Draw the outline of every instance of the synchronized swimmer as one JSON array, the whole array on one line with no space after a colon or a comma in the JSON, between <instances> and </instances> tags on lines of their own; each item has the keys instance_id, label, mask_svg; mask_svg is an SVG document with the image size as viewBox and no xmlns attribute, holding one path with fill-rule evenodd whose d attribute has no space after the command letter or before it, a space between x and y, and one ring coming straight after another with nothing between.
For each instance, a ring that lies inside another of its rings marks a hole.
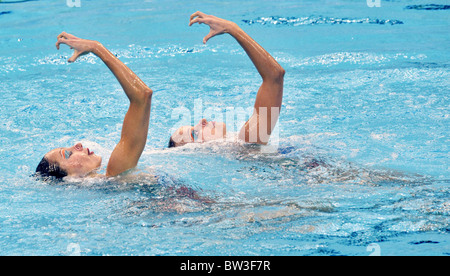
<instances>
[{"instance_id":1,"label":"synchronized swimmer","mask_svg":"<svg viewBox=\"0 0 450 276\"><path fill-rule=\"evenodd\" d=\"M69 45L74 51L73 56L67 61L75 62L78 57L89 53L93 53L102 60L111 71L119 82L129 100L129 108L124 118L120 141L113 150L106 169L105 177L113 177L136 167L147 142L152 97L154 92L129 68L99 42L91 40L81 39L70 34L64 32L57 36L56 46L58 50L61 44ZM203 44L215 36L228 33L235 38L250 58L263 80L256 97L253 114L239 132L239 139L248 143L267 144L279 117L283 94L283 87L285 71L266 50L257 43L236 24L230 21L200 12L191 15L189 27L196 23L209 25L210 29L209 34L203 38ZM54 149L47 153L36 168L37 175L59 179L66 177L91 177L100 176L96 170L101 166L102 158L83 146L80 142L73 146ZM180 127L170 138L168 147L176 147L191 143L199 143L213 140L224 139L226 135L226 124L218 122L209 122L203 118L197 125Z\"/></svg>"}]
</instances>

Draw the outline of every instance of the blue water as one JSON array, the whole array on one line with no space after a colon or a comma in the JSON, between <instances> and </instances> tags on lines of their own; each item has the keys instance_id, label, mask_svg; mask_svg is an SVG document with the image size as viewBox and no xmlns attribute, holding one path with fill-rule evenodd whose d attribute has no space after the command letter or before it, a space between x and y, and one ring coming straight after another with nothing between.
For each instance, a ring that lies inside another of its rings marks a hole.
<instances>
[{"instance_id":1,"label":"blue water","mask_svg":"<svg viewBox=\"0 0 450 276\"><path fill-rule=\"evenodd\" d=\"M320 1L153 1L133 0L127 1L81 0L81 8L71 8L61 1L0 1L0 255L361 255L450 255L449 220L449 163L450 11L444 0L382 1L380 8L369 8L364 0ZM286 70L284 100L278 133L271 138L275 151L228 142L167 149L169 137L179 118L173 116L175 108L193 109L200 100L203 111L212 106L222 114L229 108L251 108L261 81L251 62L236 42L229 36L216 37L203 46L202 39L208 32L206 25L188 27L189 16L198 9L236 22L275 57ZM40 182L30 177L41 158L50 149L80 142L102 156L104 170L111 151L119 139L122 120L127 108L127 100L118 83L99 59L89 54L70 66L66 61L72 55L68 47L55 50L56 36L63 31L102 42L144 80L154 91L148 144L136 170L117 179L72 181L57 185Z\"/></svg>"}]
</instances>

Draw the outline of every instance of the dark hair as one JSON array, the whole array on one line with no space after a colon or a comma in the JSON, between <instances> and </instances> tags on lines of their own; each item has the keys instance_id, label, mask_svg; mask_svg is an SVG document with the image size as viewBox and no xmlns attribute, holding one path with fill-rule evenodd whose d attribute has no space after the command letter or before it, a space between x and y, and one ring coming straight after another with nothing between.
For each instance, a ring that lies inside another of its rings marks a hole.
<instances>
[{"instance_id":1,"label":"dark hair","mask_svg":"<svg viewBox=\"0 0 450 276\"><path fill-rule=\"evenodd\" d=\"M168 146L169 148L176 147L175 141L172 139L172 136L169 141L169 145Z\"/></svg>"},{"instance_id":2,"label":"dark hair","mask_svg":"<svg viewBox=\"0 0 450 276\"><path fill-rule=\"evenodd\" d=\"M43 178L47 178L52 177L56 179L60 180L66 176L68 175L67 172L60 168L58 164L55 163L51 164L48 160L48 159L44 157L40 162L36 169L36 176L39 176Z\"/></svg>"}]
</instances>

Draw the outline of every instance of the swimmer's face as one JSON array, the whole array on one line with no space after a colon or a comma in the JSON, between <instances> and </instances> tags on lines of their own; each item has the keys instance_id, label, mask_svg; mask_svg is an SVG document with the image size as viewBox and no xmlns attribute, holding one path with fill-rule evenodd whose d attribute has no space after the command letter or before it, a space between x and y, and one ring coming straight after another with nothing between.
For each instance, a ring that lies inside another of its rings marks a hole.
<instances>
[{"instance_id":1,"label":"swimmer's face","mask_svg":"<svg viewBox=\"0 0 450 276\"><path fill-rule=\"evenodd\" d=\"M226 136L226 125L220 122L208 121L206 119L202 119L197 125L193 126L183 126L178 129L170 138L175 142L176 146L180 146L184 145L188 143L206 142L220 139L224 139Z\"/></svg>"},{"instance_id":2,"label":"swimmer's face","mask_svg":"<svg viewBox=\"0 0 450 276\"><path fill-rule=\"evenodd\" d=\"M64 148L58 148L51 151L45 155L50 162L54 162L58 164L60 168L67 172L68 176L77 177L83 177L100 167L102 159L101 157L96 155L87 148L83 148L82 143L78 143L72 147Z\"/></svg>"}]
</instances>

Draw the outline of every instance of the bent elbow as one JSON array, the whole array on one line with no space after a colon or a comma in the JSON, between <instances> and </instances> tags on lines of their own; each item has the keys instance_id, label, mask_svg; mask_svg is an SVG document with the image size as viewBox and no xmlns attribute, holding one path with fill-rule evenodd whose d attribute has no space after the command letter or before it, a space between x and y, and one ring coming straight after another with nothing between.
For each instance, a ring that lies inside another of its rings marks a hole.
<instances>
[{"instance_id":1,"label":"bent elbow","mask_svg":"<svg viewBox=\"0 0 450 276\"><path fill-rule=\"evenodd\" d=\"M278 70L278 79L284 79L285 73L286 73L285 69L280 66L280 68Z\"/></svg>"},{"instance_id":2,"label":"bent elbow","mask_svg":"<svg viewBox=\"0 0 450 276\"><path fill-rule=\"evenodd\" d=\"M153 90L147 87L147 89L146 87L143 91L144 96L147 98L151 98L153 93Z\"/></svg>"},{"instance_id":3,"label":"bent elbow","mask_svg":"<svg viewBox=\"0 0 450 276\"><path fill-rule=\"evenodd\" d=\"M272 81L277 82L281 82L285 79L284 78L286 71L280 66L278 66L272 70L267 76L263 77L263 79Z\"/></svg>"},{"instance_id":4,"label":"bent elbow","mask_svg":"<svg viewBox=\"0 0 450 276\"><path fill-rule=\"evenodd\" d=\"M153 94L153 90L147 87L142 90L142 97L144 100L144 102L151 100Z\"/></svg>"},{"instance_id":5,"label":"bent elbow","mask_svg":"<svg viewBox=\"0 0 450 276\"><path fill-rule=\"evenodd\" d=\"M142 104L147 104L151 101L153 93L153 92L150 88L146 87L147 88L141 88L137 91L136 92L134 96L129 98L131 103Z\"/></svg>"}]
</instances>

